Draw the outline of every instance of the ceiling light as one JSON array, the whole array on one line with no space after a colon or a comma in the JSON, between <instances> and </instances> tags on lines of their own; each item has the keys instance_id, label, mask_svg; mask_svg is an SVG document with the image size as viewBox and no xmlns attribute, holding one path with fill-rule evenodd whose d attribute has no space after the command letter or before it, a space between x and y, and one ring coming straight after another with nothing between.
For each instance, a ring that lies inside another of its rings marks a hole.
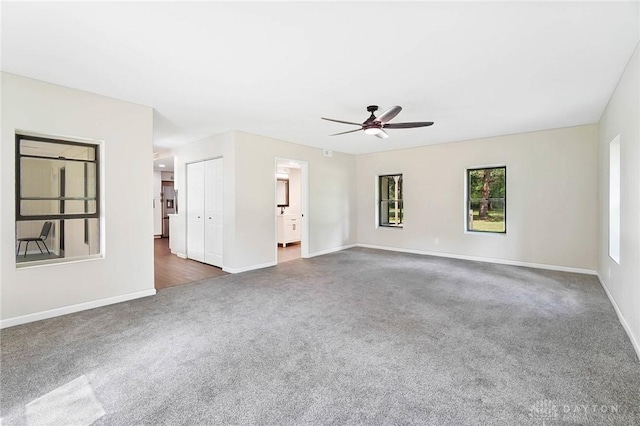
<instances>
[{"instance_id":1,"label":"ceiling light","mask_svg":"<svg viewBox=\"0 0 640 426\"><path fill-rule=\"evenodd\" d=\"M381 133L381 129L376 127L370 127L364 129L364 133L368 135L376 135L380 133Z\"/></svg>"},{"instance_id":2,"label":"ceiling light","mask_svg":"<svg viewBox=\"0 0 640 426\"><path fill-rule=\"evenodd\" d=\"M163 168L166 166L163 164L159 164L158 167Z\"/></svg>"}]
</instances>

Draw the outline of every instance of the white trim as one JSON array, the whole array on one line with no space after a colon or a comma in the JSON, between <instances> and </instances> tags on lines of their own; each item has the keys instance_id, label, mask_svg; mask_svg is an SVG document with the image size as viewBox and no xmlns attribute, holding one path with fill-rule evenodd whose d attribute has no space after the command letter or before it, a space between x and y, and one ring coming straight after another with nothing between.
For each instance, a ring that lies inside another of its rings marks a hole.
<instances>
[{"instance_id":1,"label":"white trim","mask_svg":"<svg viewBox=\"0 0 640 426\"><path fill-rule=\"evenodd\" d=\"M300 240L301 254L302 259L308 257L309 249L309 231L310 227L308 218L309 206L309 166L308 161L281 157L276 156L274 164L276 174L277 174L279 162L296 163L300 166L300 188L301 204L300 208L301 238ZM274 257L277 264L278 254L278 216L274 211ZM274 206L277 206L277 187L274 187Z\"/></svg>"},{"instance_id":2,"label":"white trim","mask_svg":"<svg viewBox=\"0 0 640 426\"><path fill-rule=\"evenodd\" d=\"M176 256L183 259L187 259L187 255L184 253L178 252L177 251Z\"/></svg>"},{"instance_id":3,"label":"white trim","mask_svg":"<svg viewBox=\"0 0 640 426\"><path fill-rule=\"evenodd\" d=\"M463 210L464 212L463 229L465 235L494 235L506 237L507 234L506 229L506 221L507 201L506 193L507 171L506 173L507 163L502 164L481 166L469 166L464 168L464 192L463 197L464 206ZM483 231L468 230L469 222L469 200L468 175L470 170L478 170L487 169L489 168L505 168L505 207L504 205L505 213L504 217L505 223L505 232Z\"/></svg>"},{"instance_id":4,"label":"white trim","mask_svg":"<svg viewBox=\"0 0 640 426\"><path fill-rule=\"evenodd\" d=\"M48 133L44 133L36 132L25 130L15 129L14 133L16 134L23 135L29 137L39 137L51 139L65 140L71 142L77 142L81 143L99 145L104 142L104 139L100 139L83 137L74 136L62 134Z\"/></svg>"},{"instance_id":5,"label":"white trim","mask_svg":"<svg viewBox=\"0 0 640 426\"><path fill-rule=\"evenodd\" d=\"M93 255L81 256L69 258L53 258L40 260L36 260L22 263L16 263L16 270L21 270L44 267L52 266L57 265L65 265L82 262L101 260L105 258L102 254L95 254Z\"/></svg>"},{"instance_id":6,"label":"white trim","mask_svg":"<svg viewBox=\"0 0 640 426\"><path fill-rule=\"evenodd\" d=\"M555 265L543 264L503 259L481 257L428 251L391 247L359 243L357 246L360 247L400 252L450 258L508 265L515 266L519 266L558 271L577 273L592 275L598 275L595 270Z\"/></svg>"},{"instance_id":7,"label":"white trim","mask_svg":"<svg viewBox=\"0 0 640 426\"><path fill-rule=\"evenodd\" d=\"M77 304L49 310L2 320L0 322L0 329L37 321L60 316L122 302L149 296L156 295L156 289L152 289L103 299Z\"/></svg>"},{"instance_id":8,"label":"white trim","mask_svg":"<svg viewBox=\"0 0 640 426\"><path fill-rule=\"evenodd\" d=\"M639 361L640 359L640 344L633 334L626 320L613 297L604 281L598 273L597 277L609 300L613 306L618 318L629 338L636 353Z\"/></svg>"},{"instance_id":9,"label":"white trim","mask_svg":"<svg viewBox=\"0 0 640 426\"><path fill-rule=\"evenodd\" d=\"M275 266L277 266L277 262L273 261L274 262L268 262L261 264L247 266L238 268L224 267L221 269L225 272L232 273L232 274L250 271L253 270L265 268Z\"/></svg>"},{"instance_id":10,"label":"white trim","mask_svg":"<svg viewBox=\"0 0 640 426\"><path fill-rule=\"evenodd\" d=\"M358 246L358 244L351 244L349 245L341 246L325 250L320 251L318 252L310 253L304 258L310 258L314 257L328 254L348 249Z\"/></svg>"}]
</instances>

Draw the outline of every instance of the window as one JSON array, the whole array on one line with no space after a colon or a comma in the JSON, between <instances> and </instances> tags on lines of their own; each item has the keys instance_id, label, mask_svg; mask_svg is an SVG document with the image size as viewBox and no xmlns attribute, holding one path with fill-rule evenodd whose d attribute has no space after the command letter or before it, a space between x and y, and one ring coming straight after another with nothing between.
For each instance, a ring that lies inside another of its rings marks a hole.
<instances>
[{"instance_id":1,"label":"window","mask_svg":"<svg viewBox=\"0 0 640 426\"><path fill-rule=\"evenodd\" d=\"M99 209L99 162L97 145L39 137L16 135L16 258L18 263L76 258L100 254L99 230L100 226Z\"/></svg>"},{"instance_id":2,"label":"window","mask_svg":"<svg viewBox=\"0 0 640 426\"><path fill-rule=\"evenodd\" d=\"M493 167L487 168L467 169L467 231L499 233L506 233L506 167Z\"/></svg>"},{"instance_id":3,"label":"window","mask_svg":"<svg viewBox=\"0 0 640 426\"><path fill-rule=\"evenodd\" d=\"M618 135L610 142L609 189L609 255L616 263L620 264L620 186L620 158L620 135Z\"/></svg>"},{"instance_id":4,"label":"window","mask_svg":"<svg viewBox=\"0 0 640 426\"><path fill-rule=\"evenodd\" d=\"M379 176L379 225L390 227L403 227L403 199L402 174L395 175L385 175Z\"/></svg>"}]
</instances>

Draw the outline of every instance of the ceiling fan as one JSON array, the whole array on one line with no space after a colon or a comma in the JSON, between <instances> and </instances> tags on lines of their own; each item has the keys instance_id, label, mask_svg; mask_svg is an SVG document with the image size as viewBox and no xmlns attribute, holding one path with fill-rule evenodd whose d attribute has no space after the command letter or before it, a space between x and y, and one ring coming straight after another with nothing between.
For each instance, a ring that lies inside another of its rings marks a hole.
<instances>
[{"instance_id":1,"label":"ceiling fan","mask_svg":"<svg viewBox=\"0 0 640 426\"><path fill-rule=\"evenodd\" d=\"M356 132L362 130L369 135L374 135L380 138L388 138L389 135L386 133L384 129L401 129L430 126L434 124L433 122L418 122L396 123L387 123L399 114L402 109L400 106L393 106L385 111L377 117L373 114L378 110L378 105L371 105L367 107L367 111L371 113L370 117L362 123L357 123L321 117L324 120L347 124L360 126L360 128L353 130L332 134L331 136L339 135Z\"/></svg>"}]
</instances>

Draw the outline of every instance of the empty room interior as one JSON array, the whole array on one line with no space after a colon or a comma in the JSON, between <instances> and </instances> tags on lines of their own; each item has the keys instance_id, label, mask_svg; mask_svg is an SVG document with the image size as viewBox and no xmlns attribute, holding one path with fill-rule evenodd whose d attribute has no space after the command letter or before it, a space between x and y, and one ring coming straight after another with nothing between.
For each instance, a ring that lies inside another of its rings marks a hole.
<instances>
[{"instance_id":1,"label":"empty room interior","mask_svg":"<svg viewBox=\"0 0 640 426\"><path fill-rule=\"evenodd\" d=\"M0 344L0 422L4 425L290 425L313 424L517 425L640 424L640 2L268 2L1 2L1 71Z\"/></svg>"}]
</instances>

